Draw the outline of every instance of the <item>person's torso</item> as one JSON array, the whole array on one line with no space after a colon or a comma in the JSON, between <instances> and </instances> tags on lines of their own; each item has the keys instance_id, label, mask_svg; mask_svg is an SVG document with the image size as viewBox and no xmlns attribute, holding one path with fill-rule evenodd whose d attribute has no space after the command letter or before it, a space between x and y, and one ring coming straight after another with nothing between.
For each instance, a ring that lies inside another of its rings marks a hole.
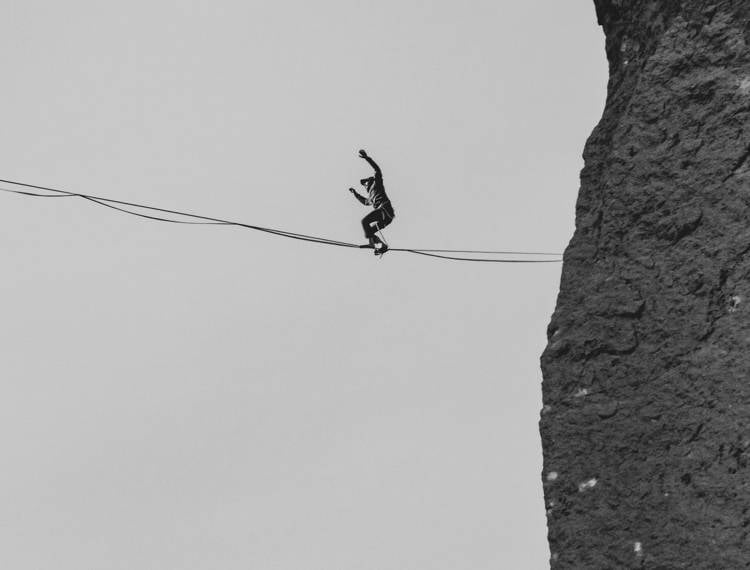
<instances>
[{"instance_id":1,"label":"person's torso","mask_svg":"<svg viewBox=\"0 0 750 570\"><path fill-rule=\"evenodd\" d=\"M382 181L376 180L375 182L368 191L369 200L373 207L377 209L385 205L390 205L390 201L385 191Z\"/></svg>"}]
</instances>

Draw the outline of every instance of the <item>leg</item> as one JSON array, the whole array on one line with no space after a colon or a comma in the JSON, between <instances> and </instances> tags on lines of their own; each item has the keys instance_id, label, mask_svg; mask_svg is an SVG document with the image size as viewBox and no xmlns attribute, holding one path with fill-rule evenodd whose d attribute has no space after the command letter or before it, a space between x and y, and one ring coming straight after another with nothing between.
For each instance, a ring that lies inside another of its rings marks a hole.
<instances>
[{"instance_id":1,"label":"leg","mask_svg":"<svg viewBox=\"0 0 750 570\"><path fill-rule=\"evenodd\" d=\"M362 225L365 233L365 237L369 238L375 235L378 230L381 230L390 224L393 219L393 214L382 208L373 211L363 218Z\"/></svg>"},{"instance_id":2,"label":"leg","mask_svg":"<svg viewBox=\"0 0 750 570\"><path fill-rule=\"evenodd\" d=\"M380 215L380 219L378 222L378 229L381 230L390 224L393 220L395 216L391 206L384 206L379 209Z\"/></svg>"},{"instance_id":3,"label":"leg","mask_svg":"<svg viewBox=\"0 0 750 570\"><path fill-rule=\"evenodd\" d=\"M374 210L365 216L362 220L362 225L365 236L372 244L381 242L380 241L375 234L378 228L383 227L382 220L382 213L378 210Z\"/></svg>"}]
</instances>

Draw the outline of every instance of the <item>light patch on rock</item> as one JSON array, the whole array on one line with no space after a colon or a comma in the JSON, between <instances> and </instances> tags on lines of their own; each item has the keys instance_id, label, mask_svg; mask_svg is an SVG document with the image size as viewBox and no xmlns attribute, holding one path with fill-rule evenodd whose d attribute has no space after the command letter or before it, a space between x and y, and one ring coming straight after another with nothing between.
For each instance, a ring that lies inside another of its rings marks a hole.
<instances>
[{"instance_id":1,"label":"light patch on rock","mask_svg":"<svg viewBox=\"0 0 750 570\"><path fill-rule=\"evenodd\" d=\"M742 301L742 297L738 295L734 295L736 296L732 296L729 300L728 306L728 310L731 314L732 313L737 311L739 306Z\"/></svg>"},{"instance_id":2,"label":"light patch on rock","mask_svg":"<svg viewBox=\"0 0 750 570\"><path fill-rule=\"evenodd\" d=\"M548 473L547 478L548 481L553 481L557 480L558 476L558 473L555 471L551 471L553 472Z\"/></svg>"},{"instance_id":3,"label":"light patch on rock","mask_svg":"<svg viewBox=\"0 0 750 570\"><path fill-rule=\"evenodd\" d=\"M575 392L573 396L577 398L585 397L589 393L587 389L583 388Z\"/></svg>"},{"instance_id":4,"label":"light patch on rock","mask_svg":"<svg viewBox=\"0 0 750 570\"><path fill-rule=\"evenodd\" d=\"M642 556L642 546L641 542L635 542L634 545L634 550L635 554L639 557Z\"/></svg>"},{"instance_id":5,"label":"light patch on rock","mask_svg":"<svg viewBox=\"0 0 750 570\"><path fill-rule=\"evenodd\" d=\"M552 408L550 405L544 405L541 411L542 415L544 415L550 412Z\"/></svg>"},{"instance_id":6,"label":"light patch on rock","mask_svg":"<svg viewBox=\"0 0 750 570\"><path fill-rule=\"evenodd\" d=\"M579 492L583 492L596 486L598 482L596 478L593 478L579 484L578 488Z\"/></svg>"},{"instance_id":7,"label":"light patch on rock","mask_svg":"<svg viewBox=\"0 0 750 570\"><path fill-rule=\"evenodd\" d=\"M746 95L750 93L750 77L745 77L741 82L739 87L739 91L740 91L742 95Z\"/></svg>"}]
</instances>

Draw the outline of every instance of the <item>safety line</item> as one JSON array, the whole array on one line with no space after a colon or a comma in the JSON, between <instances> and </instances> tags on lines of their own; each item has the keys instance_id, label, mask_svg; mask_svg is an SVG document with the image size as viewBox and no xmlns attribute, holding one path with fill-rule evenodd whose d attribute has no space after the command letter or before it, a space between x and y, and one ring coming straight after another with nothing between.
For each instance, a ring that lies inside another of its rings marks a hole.
<instances>
[{"instance_id":1,"label":"safety line","mask_svg":"<svg viewBox=\"0 0 750 570\"><path fill-rule=\"evenodd\" d=\"M428 253L423 250L396 248L389 248L388 251L401 252L407 252L419 255L443 259L449 260L460 261L485 262L494 263L558 263L562 260L552 259L537 260L527 259L498 259L472 258L449 256L432 253Z\"/></svg>"},{"instance_id":2,"label":"safety line","mask_svg":"<svg viewBox=\"0 0 750 570\"><path fill-rule=\"evenodd\" d=\"M559 258L562 254L558 252L553 253L549 252L517 251L491 250L469 250L447 249L406 248L397 248L390 251L414 251L440 253L462 253L469 254L520 255L554 256Z\"/></svg>"},{"instance_id":3,"label":"safety line","mask_svg":"<svg viewBox=\"0 0 750 570\"><path fill-rule=\"evenodd\" d=\"M143 214L115 206L91 197L83 196L79 196L96 204L122 212L152 220L178 224L195 225L229 225L225 222L198 222L178 220L173 220L165 218ZM57 196L46 196L49 197L59 197Z\"/></svg>"},{"instance_id":4,"label":"safety line","mask_svg":"<svg viewBox=\"0 0 750 570\"><path fill-rule=\"evenodd\" d=\"M66 191L53 188L0 179L0 183L4 183L46 191L55 192L65 196L78 197L94 202L105 202L139 208L209 221L218 224L236 226L290 238L336 246L355 248L360 247L356 244L314 236L248 224L184 212L113 199L85 194ZM148 217L142 214L121 209L123 212L142 217ZM0 189L7 192L30 195L25 193L16 190ZM39 197L53 197L49 196L39 195ZM165 219L161 219L158 221L171 221ZM172 222L181 223L172 220Z\"/></svg>"},{"instance_id":5,"label":"safety line","mask_svg":"<svg viewBox=\"0 0 750 570\"><path fill-rule=\"evenodd\" d=\"M327 245L360 249L360 245L326 238L259 226L196 214L85 194L66 191L54 188L1 179L0 183L56 193L52 195L2 188L0 191L28 196L48 198L77 197L98 205L143 218L170 223L194 225L218 225L235 226L289 238ZM408 253L447 260L492 263L559 263L562 259L494 259L461 257L442 254L449 253L520 255L538 255L542 256L561 255L544 252L495 251L477 250L450 250L407 248L391 248L387 251ZM203 221L194 221L176 220L133 211L119 206L124 206L177 215Z\"/></svg>"},{"instance_id":6,"label":"safety line","mask_svg":"<svg viewBox=\"0 0 750 570\"><path fill-rule=\"evenodd\" d=\"M50 195L46 195L35 193L16 190L4 189L0 189L6 192L10 192L23 195L38 197L55 198L76 197L72 194Z\"/></svg>"}]
</instances>

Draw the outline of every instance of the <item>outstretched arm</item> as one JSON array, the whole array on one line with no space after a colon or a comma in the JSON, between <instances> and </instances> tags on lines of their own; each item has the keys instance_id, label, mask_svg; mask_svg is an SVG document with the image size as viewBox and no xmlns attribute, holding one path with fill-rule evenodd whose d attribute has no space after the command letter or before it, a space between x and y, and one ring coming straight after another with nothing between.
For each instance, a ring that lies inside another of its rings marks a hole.
<instances>
[{"instance_id":1,"label":"outstretched arm","mask_svg":"<svg viewBox=\"0 0 750 570\"><path fill-rule=\"evenodd\" d=\"M349 191L364 205L369 205L369 200L363 196L358 193L354 188L349 188Z\"/></svg>"},{"instance_id":2,"label":"outstretched arm","mask_svg":"<svg viewBox=\"0 0 750 570\"><path fill-rule=\"evenodd\" d=\"M367 161L374 170L377 177L382 177L382 171L372 158L367 154L365 150L359 150L359 156Z\"/></svg>"}]
</instances>

